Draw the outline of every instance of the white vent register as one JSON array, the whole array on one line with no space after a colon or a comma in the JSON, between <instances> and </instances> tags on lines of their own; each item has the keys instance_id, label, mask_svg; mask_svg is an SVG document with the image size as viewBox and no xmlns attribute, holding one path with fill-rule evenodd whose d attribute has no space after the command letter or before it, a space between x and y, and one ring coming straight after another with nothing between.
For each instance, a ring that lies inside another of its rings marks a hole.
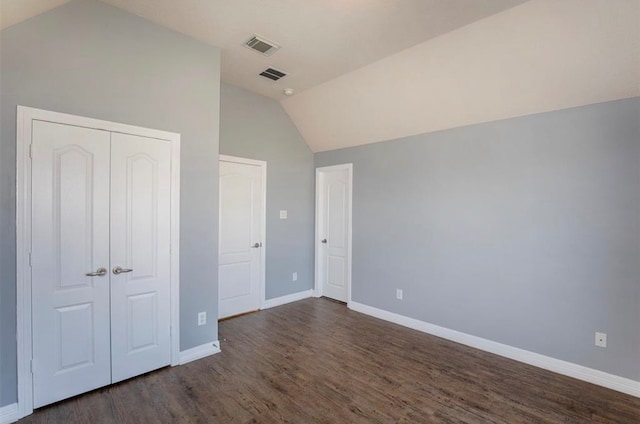
<instances>
[{"instance_id":1,"label":"white vent register","mask_svg":"<svg viewBox=\"0 0 640 424\"><path fill-rule=\"evenodd\" d=\"M245 42L244 46L257 52L265 56L270 56L276 52L280 47L279 45L258 35L253 35L250 39Z\"/></svg>"}]
</instances>

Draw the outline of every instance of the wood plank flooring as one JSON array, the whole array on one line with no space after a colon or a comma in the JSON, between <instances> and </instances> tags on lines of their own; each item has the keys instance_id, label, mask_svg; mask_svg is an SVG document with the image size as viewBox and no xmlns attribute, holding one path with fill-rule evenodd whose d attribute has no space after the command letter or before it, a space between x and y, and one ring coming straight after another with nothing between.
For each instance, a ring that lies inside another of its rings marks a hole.
<instances>
[{"instance_id":1,"label":"wood plank flooring","mask_svg":"<svg viewBox=\"0 0 640 424\"><path fill-rule=\"evenodd\" d=\"M309 299L221 322L219 331L222 353L178 367L164 369L40 409L19 423L380 423L640 423L640 399L556 374L411 330L351 311L343 305L323 299Z\"/></svg>"}]
</instances>

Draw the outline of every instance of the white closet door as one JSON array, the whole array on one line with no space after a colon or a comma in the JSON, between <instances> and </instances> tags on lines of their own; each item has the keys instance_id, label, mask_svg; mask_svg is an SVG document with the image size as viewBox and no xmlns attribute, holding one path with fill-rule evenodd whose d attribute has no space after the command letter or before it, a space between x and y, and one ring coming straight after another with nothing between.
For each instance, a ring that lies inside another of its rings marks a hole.
<instances>
[{"instance_id":1,"label":"white closet door","mask_svg":"<svg viewBox=\"0 0 640 424\"><path fill-rule=\"evenodd\" d=\"M111 178L111 263L112 381L117 382L170 364L170 173L171 147L169 142L137 136L112 133ZM118 266L124 271L118 273Z\"/></svg>"},{"instance_id":2,"label":"white closet door","mask_svg":"<svg viewBox=\"0 0 640 424\"><path fill-rule=\"evenodd\" d=\"M32 130L32 276L33 376L34 408L109 384L111 380L110 361L109 280L109 262L109 132L34 120ZM104 276L87 276L95 272L104 267Z\"/></svg>"}]
</instances>

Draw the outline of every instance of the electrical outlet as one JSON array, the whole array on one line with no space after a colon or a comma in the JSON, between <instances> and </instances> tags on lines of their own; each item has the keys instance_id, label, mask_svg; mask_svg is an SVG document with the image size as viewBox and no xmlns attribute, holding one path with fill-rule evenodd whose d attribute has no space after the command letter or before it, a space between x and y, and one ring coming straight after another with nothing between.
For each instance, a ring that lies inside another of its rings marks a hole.
<instances>
[{"instance_id":1,"label":"electrical outlet","mask_svg":"<svg viewBox=\"0 0 640 424\"><path fill-rule=\"evenodd\" d=\"M298 279L298 274L297 272L293 272L292 275L292 281L297 281Z\"/></svg>"},{"instance_id":2,"label":"electrical outlet","mask_svg":"<svg viewBox=\"0 0 640 424\"><path fill-rule=\"evenodd\" d=\"M206 312L199 312L198 315L198 326L201 326L206 324Z\"/></svg>"},{"instance_id":3,"label":"electrical outlet","mask_svg":"<svg viewBox=\"0 0 640 424\"><path fill-rule=\"evenodd\" d=\"M607 346L607 334L605 333L596 332L595 335L595 345L599 347L606 348Z\"/></svg>"},{"instance_id":4,"label":"electrical outlet","mask_svg":"<svg viewBox=\"0 0 640 424\"><path fill-rule=\"evenodd\" d=\"M288 218L288 214L287 210L280 210L279 215L280 219L286 219Z\"/></svg>"},{"instance_id":5,"label":"electrical outlet","mask_svg":"<svg viewBox=\"0 0 640 424\"><path fill-rule=\"evenodd\" d=\"M403 299L403 290L401 289L396 289L396 299L401 300Z\"/></svg>"}]
</instances>

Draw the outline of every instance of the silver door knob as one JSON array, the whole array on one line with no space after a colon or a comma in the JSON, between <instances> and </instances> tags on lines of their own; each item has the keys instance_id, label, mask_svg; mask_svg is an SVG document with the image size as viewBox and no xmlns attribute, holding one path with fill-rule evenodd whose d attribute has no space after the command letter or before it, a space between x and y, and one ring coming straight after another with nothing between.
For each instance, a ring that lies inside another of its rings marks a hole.
<instances>
[{"instance_id":1,"label":"silver door knob","mask_svg":"<svg viewBox=\"0 0 640 424\"><path fill-rule=\"evenodd\" d=\"M260 243L256 243L252 246L250 247L254 248L258 248L261 247L262 244Z\"/></svg>"},{"instance_id":2,"label":"silver door knob","mask_svg":"<svg viewBox=\"0 0 640 424\"><path fill-rule=\"evenodd\" d=\"M84 275L93 277L94 276L103 276L107 274L107 269L103 267L99 267L95 272L87 273Z\"/></svg>"},{"instance_id":3,"label":"silver door knob","mask_svg":"<svg viewBox=\"0 0 640 424\"><path fill-rule=\"evenodd\" d=\"M321 243L322 243L326 244L327 243L327 239L326 238L322 240Z\"/></svg>"},{"instance_id":4,"label":"silver door knob","mask_svg":"<svg viewBox=\"0 0 640 424\"><path fill-rule=\"evenodd\" d=\"M130 269L122 268L119 266L117 266L112 269L113 274L119 275L119 274L123 273L127 273L133 271L133 269Z\"/></svg>"}]
</instances>

